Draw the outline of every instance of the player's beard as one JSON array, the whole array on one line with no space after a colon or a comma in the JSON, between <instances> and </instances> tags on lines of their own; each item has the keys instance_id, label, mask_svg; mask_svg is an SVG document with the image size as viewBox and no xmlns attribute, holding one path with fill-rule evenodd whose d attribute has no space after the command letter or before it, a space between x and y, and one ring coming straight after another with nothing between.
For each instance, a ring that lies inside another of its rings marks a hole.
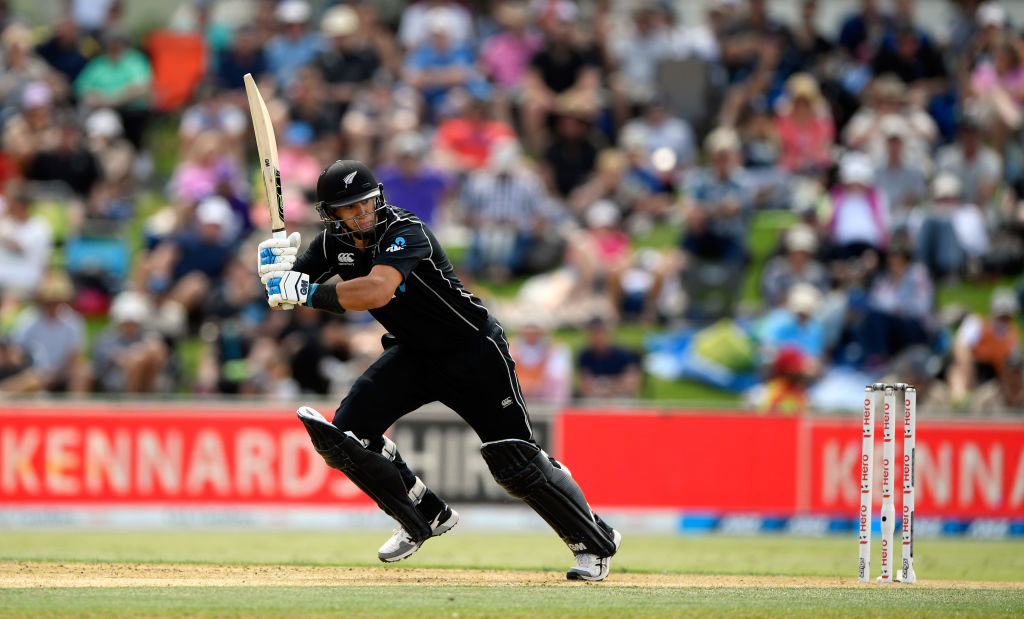
<instances>
[{"instance_id":1,"label":"player's beard","mask_svg":"<svg viewBox=\"0 0 1024 619\"><path fill-rule=\"evenodd\" d=\"M349 228L351 237L360 241L366 246L376 242L377 238L377 228L378 224L376 211L371 212L352 219L351 223L358 226L361 218L368 216L371 218L371 223L365 228L361 226L355 229ZM343 225L349 226L347 223Z\"/></svg>"}]
</instances>

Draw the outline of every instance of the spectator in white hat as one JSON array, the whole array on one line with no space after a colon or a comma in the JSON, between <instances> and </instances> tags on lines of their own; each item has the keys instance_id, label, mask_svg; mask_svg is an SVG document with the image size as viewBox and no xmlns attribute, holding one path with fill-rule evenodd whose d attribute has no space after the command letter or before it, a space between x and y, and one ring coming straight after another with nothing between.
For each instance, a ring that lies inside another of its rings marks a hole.
<instances>
[{"instance_id":1,"label":"spectator in white hat","mask_svg":"<svg viewBox=\"0 0 1024 619\"><path fill-rule=\"evenodd\" d=\"M553 213L551 202L543 183L533 169L524 164L520 144L514 138L494 142L487 167L469 173L461 199L466 209L466 223L473 232L467 260L470 271L477 276L489 276L500 281L512 274L525 272L530 249Z\"/></svg>"},{"instance_id":2,"label":"spectator in white hat","mask_svg":"<svg viewBox=\"0 0 1024 619\"><path fill-rule=\"evenodd\" d=\"M785 302L788 291L797 283L806 283L823 293L828 289L828 275L824 267L816 258L818 247L818 238L814 229L804 224L799 224L787 230L784 236L784 253L769 259L764 268L761 279L761 292L765 305L770 308L779 307Z\"/></svg>"},{"instance_id":3,"label":"spectator in white hat","mask_svg":"<svg viewBox=\"0 0 1024 619\"><path fill-rule=\"evenodd\" d=\"M917 205L926 197L927 185L924 170L920 161L908 158L905 146L906 136L910 130L908 124L901 116L889 115L881 120L880 129L885 141L885 160L875 168L875 182L885 196L888 203L892 206L895 224L897 226L906 219L906 211Z\"/></svg>"},{"instance_id":4,"label":"spectator in white hat","mask_svg":"<svg viewBox=\"0 0 1024 619\"><path fill-rule=\"evenodd\" d=\"M429 35L425 41L409 52L405 59L402 70L403 80L420 90L425 100L430 118L435 121L446 96L461 88L478 97L489 98L491 87L479 72L476 65L477 60L474 50L456 38L458 23L456 15L449 7L440 6L430 10L426 16Z\"/></svg>"},{"instance_id":5,"label":"spectator in white hat","mask_svg":"<svg viewBox=\"0 0 1024 619\"><path fill-rule=\"evenodd\" d=\"M705 140L705 149L711 166L695 171L687 185L687 196L684 213L687 221L686 232L682 242L683 249L693 255L703 259L722 260L737 267L746 259L746 235L753 198L749 182L739 163L740 143L737 133L732 128L720 127L709 133Z\"/></svg>"},{"instance_id":6,"label":"spectator in white hat","mask_svg":"<svg viewBox=\"0 0 1024 619\"><path fill-rule=\"evenodd\" d=\"M319 70L327 88L327 97L338 109L338 116L342 115L361 87L369 82L381 67L381 59L377 52L369 43L365 34L361 32L362 26L359 14L351 6L343 4L329 8L321 20L321 32L324 38L324 49L317 54L314 64Z\"/></svg>"},{"instance_id":7,"label":"spectator in white hat","mask_svg":"<svg viewBox=\"0 0 1024 619\"><path fill-rule=\"evenodd\" d=\"M435 230L444 226L442 210L445 197L454 182L451 178L428 161L428 142L422 134L414 130L400 132L391 140L389 162L374 170L377 180L388 188L388 200L396 204L402 204L404 208L412 212Z\"/></svg>"},{"instance_id":8,"label":"spectator in white hat","mask_svg":"<svg viewBox=\"0 0 1024 619\"><path fill-rule=\"evenodd\" d=\"M1003 161L999 153L984 142L984 131L987 124L981 112L976 108L969 108L960 120L956 141L939 149L936 154L935 162L937 171L950 171L962 181L962 192L964 200L985 209L989 207L1002 181Z\"/></svg>"},{"instance_id":9,"label":"spectator in white hat","mask_svg":"<svg viewBox=\"0 0 1024 619\"><path fill-rule=\"evenodd\" d=\"M124 291L114 298L109 312L111 323L99 336L93 348L93 367L98 388L107 393L149 393L166 391L172 386L167 372L170 368L167 363L170 351L161 336L150 324L153 314L151 303L144 294L132 291Z\"/></svg>"},{"instance_id":10,"label":"spectator in white hat","mask_svg":"<svg viewBox=\"0 0 1024 619\"><path fill-rule=\"evenodd\" d=\"M886 196L874 185L874 165L867 155L854 151L842 156L839 167L839 184L830 191L830 196L832 211L826 227L836 251L835 257L842 260L859 257L867 250L883 250L888 242L890 215Z\"/></svg>"},{"instance_id":11,"label":"spectator in white hat","mask_svg":"<svg viewBox=\"0 0 1024 619\"><path fill-rule=\"evenodd\" d=\"M397 35L398 41L406 51L411 50L423 44L430 37L430 13L435 9L442 8L450 14L451 28L449 35L454 44L463 45L473 43L473 18L466 8L459 3L448 0L423 0L412 3L403 11Z\"/></svg>"},{"instance_id":12,"label":"spectator in white hat","mask_svg":"<svg viewBox=\"0 0 1024 619\"><path fill-rule=\"evenodd\" d=\"M931 151L939 139L939 129L934 119L908 92L907 86L894 74L884 74L876 77L866 89L867 99L845 126L842 133L843 143L850 148L869 154L876 165L885 164L887 152L887 139L881 124L888 118L896 117L904 121L902 137L904 159L928 166L931 160Z\"/></svg>"},{"instance_id":13,"label":"spectator in white hat","mask_svg":"<svg viewBox=\"0 0 1024 619\"><path fill-rule=\"evenodd\" d=\"M907 236L902 234L897 236L889 246L884 263L884 268L872 282L868 296L868 308L862 322L854 330L864 355L862 361L869 368L877 369L892 357L911 345L928 343L933 325L932 315L935 301L933 284L926 267L913 259L913 249Z\"/></svg>"},{"instance_id":14,"label":"spectator in white hat","mask_svg":"<svg viewBox=\"0 0 1024 619\"><path fill-rule=\"evenodd\" d=\"M75 296L75 288L65 271L51 271L45 275L35 295L36 305L19 314L10 331L12 341L28 354L31 361L30 371L21 373L14 377L14 384L5 383L1 387L4 391L17 393L48 392L87 393L93 379L84 352L87 342L85 322L80 314L70 306Z\"/></svg>"},{"instance_id":15,"label":"spectator in white hat","mask_svg":"<svg viewBox=\"0 0 1024 619\"><path fill-rule=\"evenodd\" d=\"M273 38L268 44L265 51L268 67L280 88L288 86L300 68L310 64L314 59L321 44L319 35L309 29L308 25L312 16L312 10L309 3L304 0L284 0L275 9L274 16L281 29L281 33Z\"/></svg>"},{"instance_id":16,"label":"spectator in white hat","mask_svg":"<svg viewBox=\"0 0 1024 619\"><path fill-rule=\"evenodd\" d=\"M983 213L977 206L964 202L962 195L962 184L955 174L941 171L932 182L932 204L920 214L920 221L913 221L913 236L918 239L918 254L935 278L959 279L963 275L976 275L980 273L983 259L989 248L989 238Z\"/></svg>"},{"instance_id":17,"label":"spectator in white hat","mask_svg":"<svg viewBox=\"0 0 1024 619\"><path fill-rule=\"evenodd\" d=\"M787 291L785 304L768 313L757 326L758 341L761 347L761 358L772 361L772 366L769 370L771 376L778 379L783 374L803 377L801 383L809 381L820 372L826 351L826 327L819 314L823 299L822 294L815 286L804 282L797 282ZM770 391L779 385L768 385Z\"/></svg>"}]
</instances>

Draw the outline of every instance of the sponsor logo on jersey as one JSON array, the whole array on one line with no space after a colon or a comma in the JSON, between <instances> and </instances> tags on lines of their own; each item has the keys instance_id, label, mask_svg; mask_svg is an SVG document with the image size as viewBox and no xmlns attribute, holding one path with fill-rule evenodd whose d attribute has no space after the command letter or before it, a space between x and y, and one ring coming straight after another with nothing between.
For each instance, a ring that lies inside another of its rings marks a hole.
<instances>
[{"instance_id":1,"label":"sponsor logo on jersey","mask_svg":"<svg viewBox=\"0 0 1024 619\"><path fill-rule=\"evenodd\" d=\"M343 252L338 254L337 259L338 263L342 265L351 265L355 263L354 253Z\"/></svg>"},{"instance_id":2,"label":"sponsor logo on jersey","mask_svg":"<svg viewBox=\"0 0 1024 619\"><path fill-rule=\"evenodd\" d=\"M506 408L511 405L513 401L511 397L506 397L506 398L502 400L501 404L503 408Z\"/></svg>"},{"instance_id":3,"label":"sponsor logo on jersey","mask_svg":"<svg viewBox=\"0 0 1024 619\"><path fill-rule=\"evenodd\" d=\"M390 253L399 251L404 249L406 241L405 241L404 237L397 237L389 247L385 251Z\"/></svg>"}]
</instances>

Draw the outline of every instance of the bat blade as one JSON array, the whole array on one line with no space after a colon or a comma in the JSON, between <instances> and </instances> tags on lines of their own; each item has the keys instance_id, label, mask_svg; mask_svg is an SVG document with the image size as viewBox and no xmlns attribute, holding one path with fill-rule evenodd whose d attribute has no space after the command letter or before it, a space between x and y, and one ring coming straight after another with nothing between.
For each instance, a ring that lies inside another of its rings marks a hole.
<instances>
[{"instance_id":1,"label":"bat blade","mask_svg":"<svg viewBox=\"0 0 1024 619\"><path fill-rule=\"evenodd\" d=\"M251 74L247 73L243 78L253 125L268 204L272 234L273 238L287 238L287 233L285 227L281 181L275 133L267 107ZM282 309L293 309L292 305L282 305Z\"/></svg>"},{"instance_id":2,"label":"bat blade","mask_svg":"<svg viewBox=\"0 0 1024 619\"><path fill-rule=\"evenodd\" d=\"M247 74L243 77L252 120L267 198L273 236L281 238L286 236L284 217L282 191L275 132L265 103L251 74Z\"/></svg>"}]
</instances>

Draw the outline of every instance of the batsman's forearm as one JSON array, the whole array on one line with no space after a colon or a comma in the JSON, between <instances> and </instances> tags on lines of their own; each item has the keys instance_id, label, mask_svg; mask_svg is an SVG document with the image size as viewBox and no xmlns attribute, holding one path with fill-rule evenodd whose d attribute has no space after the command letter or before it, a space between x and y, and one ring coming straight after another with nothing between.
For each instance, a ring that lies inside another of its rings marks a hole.
<instances>
[{"instance_id":1,"label":"batsman's forearm","mask_svg":"<svg viewBox=\"0 0 1024 619\"><path fill-rule=\"evenodd\" d=\"M394 290L388 291L386 286L384 286L374 278L367 276L338 283L333 286L340 306L345 309L355 311L375 309L381 307L389 303L394 294Z\"/></svg>"}]
</instances>

